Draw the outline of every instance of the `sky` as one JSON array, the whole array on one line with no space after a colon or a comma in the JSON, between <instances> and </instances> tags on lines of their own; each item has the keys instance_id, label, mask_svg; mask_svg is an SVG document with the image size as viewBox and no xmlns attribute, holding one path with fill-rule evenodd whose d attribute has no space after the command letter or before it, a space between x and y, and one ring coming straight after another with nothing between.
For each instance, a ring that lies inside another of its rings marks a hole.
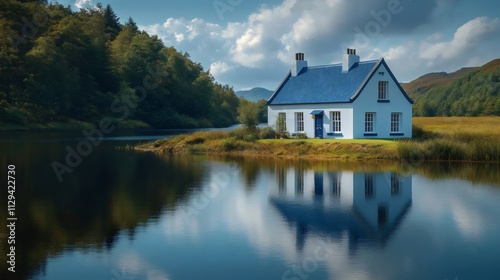
<instances>
[{"instance_id":1,"label":"sky","mask_svg":"<svg viewBox=\"0 0 500 280\"><path fill-rule=\"evenodd\" d=\"M480 66L500 56L500 1L494 0L268 0L88 0L59 0L59 4L70 5L75 10L92 7L96 3L109 4L123 23L131 16L141 29L162 39L165 45L190 54L192 60L201 63L206 70L210 69L217 82L232 85L236 91L260 86L274 91L289 71L295 53L303 52L310 66L340 63L346 48L355 48L362 61L384 58L399 82L408 82L430 72L453 72L463 67Z\"/></svg>"}]
</instances>

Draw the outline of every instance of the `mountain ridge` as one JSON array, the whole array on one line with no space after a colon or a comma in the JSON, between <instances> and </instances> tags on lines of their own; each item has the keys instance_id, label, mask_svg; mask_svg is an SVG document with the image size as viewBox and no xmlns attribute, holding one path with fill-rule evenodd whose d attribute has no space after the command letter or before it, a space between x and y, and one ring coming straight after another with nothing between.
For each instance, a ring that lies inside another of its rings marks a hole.
<instances>
[{"instance_id":1,"label":"mountain ridge","mask_svg":"<svg viewBox=\"0 0 500 280\"><path fill-rule=\"evenodd\" d=\"M243 90L237 91L235 92L236 96L241 97L239 98L244 98L252 102L256 102L262 99L266 100L270 98L274 91L269 90L261 87L255 87L249 90Z\"/></svg>"},{"instance_id":2,"label":"mountain ridge","mask_svg":"<svg viewBox=\"0 0 500 280\"><path fill-rule=\"evenodd\" d=\"M415 98L424 93L431 88L435 86L452 83L451 82L455 79L459 78L468 73L481 67L463 67L457 71L446 73L448 72L433 72L425 74L410 82L406 83L401 83L401 85L405 91L411 98Z\"/></svg>"},{"instance_id":3,"label":"mountain ridge","mask_svg":"<svg viewBox=\"0 0 500 280\"><path fill-rule=\"evenodd\" d=\"M432 73L423 76L407 84L403 84L403 88L415 101L412 113L416 116L492 116L490 115L500 116L500 59L495 59L479 67L464 68L449 74L443 75Z\"/></svg>"}]
</instances>

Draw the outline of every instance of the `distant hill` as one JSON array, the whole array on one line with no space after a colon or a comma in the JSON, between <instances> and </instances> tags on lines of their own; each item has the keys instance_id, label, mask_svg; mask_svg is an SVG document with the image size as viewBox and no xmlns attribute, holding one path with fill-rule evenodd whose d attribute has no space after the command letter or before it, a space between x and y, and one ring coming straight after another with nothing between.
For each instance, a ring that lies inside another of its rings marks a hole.
<instances>
[{"instance_id":1,"label":"distant hill","mask_svg":"<svg viewBox=\"0 0 500 280\"><path fill-rule=\"evenodd\" d=\"M409 83L402 85L405 90L415 101L413 112L414 116L472 116L495 115L500 116L500 59L496 59L480 67L470 68L464 68L452 73L431 73L423 76Z\"/></svg>"},{"instance_id":2,"label":"distant hill","mask_svg":"<svg viewBox=\"0 0 500 280\"><path fill-rule=\"evenodd\" d=\"M463 76L471 71L478 69L480 67L466 67L452 73L440 72L426 74L409 83L401 83L402 87L411 98L415 98L424 93L431 88L442 85L446 85L450 84L453 80L457 79Z\"/></svg>"},{"instance_id":3,"label":"distant hill","mask_svg":"<svg viewBox=\"0 0 500 280\"><path fill-rule=\"evenodd\" d=\"M258 87L256 87L249 90L239 91L235 92L236 96L245 98L246 99L253 102L256 102L262 99L266 100L270 98L273 93L273 91L264 88Z\"/></svg>"}]
</instances>

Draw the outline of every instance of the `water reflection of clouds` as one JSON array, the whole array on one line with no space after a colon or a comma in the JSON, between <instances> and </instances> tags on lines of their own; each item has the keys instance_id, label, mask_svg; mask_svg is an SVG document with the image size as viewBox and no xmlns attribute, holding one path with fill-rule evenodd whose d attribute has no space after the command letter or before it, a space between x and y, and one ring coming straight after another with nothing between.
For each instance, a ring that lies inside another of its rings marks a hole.
<instances>
[{"instance_id":1,"label":"water reflection of clouds","mask_svg":"<svg viewBox=\"0 0 500 280\"><path fill-rule=\"evenodd\" d=\"M162 269L154 267L150 264L134 251L124 252L123 257L118 259L115 267L118 267L112 273L116 274L114 278L119 277L115 280L130 279L136 279L159 280L168 280L168 277Z\"/></svg>"},{"instance_id":2,"label":"water reflection of clouds","mask_svg":"<svg viewBox=\"0 0 500 280\"><path fill-rule=\"evenodd\" d=\"M496 220L494 211L498 211L496 206L491 204L492 200L488 198L488 193L497 193L495 189L481 188L480 192L476 188L471 188L469 182L462 180L447 180L439 182L439 186L434 187L432 192L422 192L421 197L421 205L425 205L425 216L429 216L434 217L436 222L443 222L449 219L454 222L454 226L461 234L464 238L477 240L482 238L490 224ZM417 177L417 184L424 186L436 184L431 181L421 177Z\"/></svg>"}]
</instances>

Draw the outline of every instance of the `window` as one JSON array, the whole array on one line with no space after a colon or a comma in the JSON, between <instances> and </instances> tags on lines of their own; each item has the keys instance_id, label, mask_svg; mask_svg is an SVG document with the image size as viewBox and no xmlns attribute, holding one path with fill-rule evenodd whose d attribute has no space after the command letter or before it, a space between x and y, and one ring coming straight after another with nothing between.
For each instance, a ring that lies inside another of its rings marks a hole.
<instances>
[{"instance_id":1,"label":"window","mask_svg":"<svg viewBox=\"0 0 500 280\"><path fill-rule=\"evenodd\" d=\"M302 112L297 112L299 113L295 113L296 119L296 131L299 132L303 132L304 130L304 117Z\"/></svg>"},{"instance_id":2,"label":"window","mask_svg":"<svg viewBox=\"0 0 500 280\"><path fill-rule=\"evenodd\" d=\"M332 186L332 196L336 197L340 197L341 195L341 179L338 173L330 173L330 179Z\"/></svg>"},{"instance_id":3,"label":"window","mask_svg":"<svg viewBox=\"0 0 500 280\"><path fill-rule=\"evenodd\" d=\"M334 111L332 112L331 112L332 130L332 132L341 132L341 115L340 111Z\"/></svg>"},{"instance_id":4,"label":"window","mask_svg":"<svg viewBox=\"0 0 500 280\"><path fill-rule=\"evenodd\" d=\"M295 194L298 195L302 195L304 191L304 175L302 170L297 170L295 173Z\"/></svg>"},{"instance_id":5,"label":"window","mask_svg":"<svg viewBox=\"0 0 500 280\"><path fill-rule=\"evenodd\" d=\"M374 131L374 127L375 113L365 113L365 132L372 132Z\"/></svg>"},{"instance_id":6,"label":"window","mask_svg":"<svg viewBox=\"0 0 500 280\"><path fill-rule=\"evenodd\" d=\"M374 195L374 189L373 176L370 174L365 174L365 199L371 199Z\"/></svg>"},{"instance_id":7,"label":"window","mask_svg":"<svg viewBox=\"0 0 500 280\"><path fill-rule=\"evenodd\" d=\"M388 99L387 95L388 83L387 81L379 81L378 90L378 99L381 100L386 100Z\"/></svg>"},{"instance_id":8,"label":"window","mask_svg":"<svg viewBox=\"0 0 500 280\"><path fill-rule=\"evenodd\" d=\"M391 113L391 132L398 132L400 131L400 127L401 113Z\"/></svg>"},{"instance_id":9,"label":"window","mask_svg":"<svg viewBox=\"0 0 500 280\"><path fill-rule=\"evenodd\" d=\"M279 113L276 125L277 132L280 133L285 132L287 130L286 125L286 113Z\"/></svg>"},{"instance_id":10,"label":"window","mask_svg":"<svg viewBox=\"0 0 500 280\"><path fill-rule=\"evenodd\" d=\"M400 187L399 180L398 176L394 173L392 173L391 176L391 194L392 196L399 195L400 191Z\"/></svg>"}]
</instances>

